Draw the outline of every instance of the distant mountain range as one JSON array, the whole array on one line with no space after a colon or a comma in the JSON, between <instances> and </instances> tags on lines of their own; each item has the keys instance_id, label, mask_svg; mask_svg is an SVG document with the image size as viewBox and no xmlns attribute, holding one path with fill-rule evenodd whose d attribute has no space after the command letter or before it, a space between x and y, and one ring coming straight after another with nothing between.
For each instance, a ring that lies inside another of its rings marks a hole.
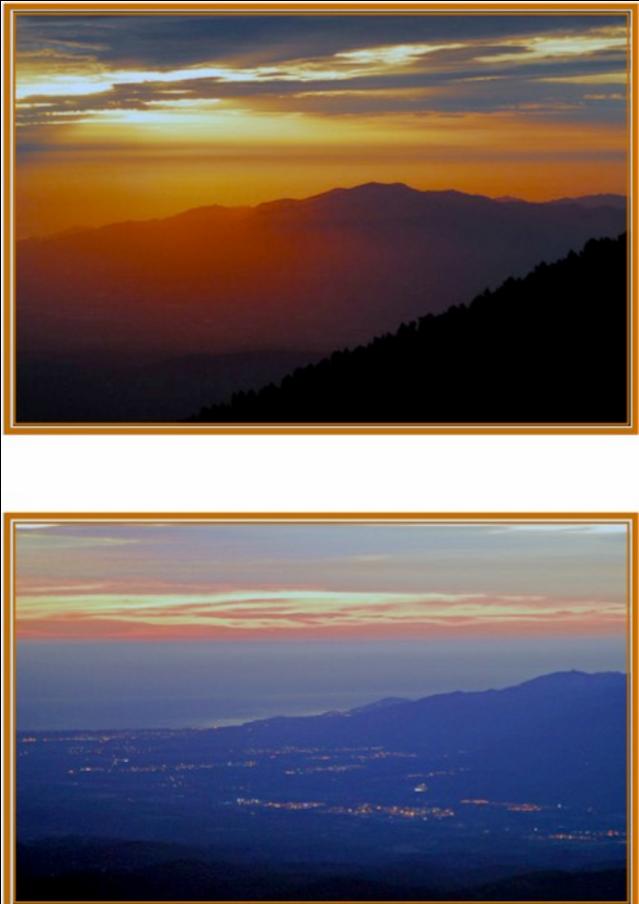
<instances>
[{"instance_id":1,"label":"distant mountain range","mask_svg":"<svg viewBox=\"0 0 639 904\"><path fill-rule=\"evenodd\" d=\"M452 191L418 191L401 184L371 184L335 190L304 200L280 200L249 208L201 207L166 219L123 223L19 241L16 249L20 420L85 419L86 379L90 386L94 420L173 418L182 405L183 418L199 408L198 392L193 391L191 404L153 384L147 372L183 361L186 384L194 385L192 356L263 355L262 380L284 375L268 356L291 352L303 363L317 359L317 354L368 340L406 320L458 304L509 276L522 275L541 260L553 261L592 237L615 236L625 230L625 198L606 195L539 203L499 200ZM208 376L208 400L221 402L228 391L260 387L250 369L225 381L216 379L214 362ZM58 380L66 389L51 399L48 384Z\"/></svg>"},{"instance_id":2,"label":"distant mountain range","mask_svg":"<svg viewBox=\"0 0 639 904\"><path fill-rule=\"evenodd\" d=\"M590 674L572 671L549 674L506 689L441 694L414 700L388 698L344 712L305 717L281 717L210 730L18 732L18 892L21 900L333 900L338 901L511 900L625 900L626 812L626 676L616 672Z\"/></svg>"},{"instance_id":3,"label":"distant mountain range","mask_svg":"<svg viewBox=\"0 0 639 904\"><path fill-rule=\"evenodd\" d=\"M110 350L115 354L169 355L273 349L327 349L362 341L394 327L404 319L442 310L508 277L521 275L541 260L554 260L593 237L617 235L625 229L623 198L604 196L600 207L591 202L501 203L486 197L451 191L418 191L401 184L369 184L350 189L338 189L304 200L280 200L249 208L202 207L162 220L124 223L17 243L17 288L20 348L29 353Z\"/></svg>"},{"instance_id":4,"label":"distant mountain range","mask_svg":"<svg viewBox=\"0 0 639 904\"><path fill-rule=\"evenodd\" d=\"M627 416L627 328L626 239L624 234L616 239L589 240L582 252L548 265L543 263L521 281L510 278L496 290L477 296L469 305L453 306L443 313L402 324L394 333L383 335L367 345L339 351L288 375L279 385L270 384L260 390L234 394L229 403L204 407L194 419L202 422L319 423L363 422L368 423L547 423L594 422L625 423Z\"/></svg>"},{"instance_id":5,"label":"distant mountain range","mask_svg":"<svg viewBox=\"0 0 639 904\"><path fill-rule=\"evenodd\" d=\"M504 799L520 795L548 803L558 798L623 808L625 799L626 717L626 676L617 672L591 674L575 671L549 674L503 690L441 694L414 701L391 698L345 712L309 717L279 717L216 730L226 745L295 746L383 745L439 756L462 752L473 768L467 794Z\"/></svg>"},{"instance_id":6,"label":"distant mountain range","mask_svg":"<svg viewBox=\"0 0 639 904\"><path fill-rule=\"evenodd\" d=\"M544 203L555 205L577 205L588 208L594 208L607 206L626 211L626 200L625 196L608 193L600 193L596 194L561 198L546 202ZM522 199L511 196L502 196L495 199L497 201L509 203L521 203Z\"/></svg>"}]
</instances>

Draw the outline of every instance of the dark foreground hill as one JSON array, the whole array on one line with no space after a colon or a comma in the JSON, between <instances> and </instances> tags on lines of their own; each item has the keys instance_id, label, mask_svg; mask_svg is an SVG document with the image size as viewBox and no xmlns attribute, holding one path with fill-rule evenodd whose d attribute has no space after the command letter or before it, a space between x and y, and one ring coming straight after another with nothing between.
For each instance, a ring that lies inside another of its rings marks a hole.
<instances>
[{"instance_id":1,"label":"dark foreground hill","mask_svg":"<svg viewBox=\"0 0 639 904\"><path fill-rule=\"evenodd\" d=\"M621 423L626 421L627 338L626 237L622 235L615 239L590 240L579 254L573 252L558 262L540 265L523 279L509 279L493 292L486 291L467 305L454 306L439 315L429 314L363 346L337 352L315 364L297 370L278 385L271 384L257 392L236 393L228 404L203 408L194 420L211 422L500 423L608 422Z\"/></svg>"},{"instance_id":2,"label":"dark foreground hill","mask_svg":"<svg viewBox=\"0 0 639 904\"><path fill-rule=\"evenodd\" d=\"M444 888L437 884L426 885L397 870L387 877L378 869L367 877L355 866L340 869L332 876L325 865L302 868L299 864L282 864L277 867L251 863L248 855L245 863L221 861L205 849L134 842L88 841L78 838L64 838L18 848L18 900L43 901L200 901L231 900L338 901L622 901L626 899L626 877L624 868L538 871L516 874L490 884Z\"/></svg>"}]
</instances>

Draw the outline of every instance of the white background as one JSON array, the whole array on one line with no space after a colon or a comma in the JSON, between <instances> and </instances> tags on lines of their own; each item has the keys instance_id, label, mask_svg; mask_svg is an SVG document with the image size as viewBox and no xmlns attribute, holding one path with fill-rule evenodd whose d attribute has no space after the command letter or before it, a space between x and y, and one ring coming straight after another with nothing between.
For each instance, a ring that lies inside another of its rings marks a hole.
<instances>
[{"instance_id":1,"label":"white background","mask_svg":"<svg viewBox=\"0 0 639 904\"><path fill-rule=\"evenodd\" d=\"M4 511L87 511L192 512L219 511L510 511L639 511L639 436L478 436L372 437L56 436L48 437L4 436Z\"/></svg>"},{"instance_id":2,"label":"white background","mask_svg":"<svg viewBox=\"0 0 639 904\"><path fill-rule=\"evenodd\" d=\"M3 436L4 511L102 511L177 512L234 511L513 511L639 511L639 436L511 436L280 437L152 436Z\"/></svg>"}]
</instances>

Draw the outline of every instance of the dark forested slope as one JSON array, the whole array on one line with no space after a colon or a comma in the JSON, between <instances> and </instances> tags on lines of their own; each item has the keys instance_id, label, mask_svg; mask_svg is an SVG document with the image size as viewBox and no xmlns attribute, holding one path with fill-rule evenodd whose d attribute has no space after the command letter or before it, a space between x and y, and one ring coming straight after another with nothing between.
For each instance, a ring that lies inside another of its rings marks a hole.
<instances>
[{"instance_id":1,"label":"dark forested slope","mask_svg":"<svg viewBox=\"0 0 639 904\"><path fill-rule=\"evenodd\" d=\"M384 335L363 346L336 352L318 363L297 370L276 386L271 384L257 392L236 393L228 404L203 408L195 420L213 422L504 422L622 422L626 421L627 301L626 274L626 236L611 239L590 240L583 249L551 264L542 263L522 279L508 279L497 290L484 292L467 305L454 305L444 312L402 324L395 333Z\"/></svg>"}]
</instances>

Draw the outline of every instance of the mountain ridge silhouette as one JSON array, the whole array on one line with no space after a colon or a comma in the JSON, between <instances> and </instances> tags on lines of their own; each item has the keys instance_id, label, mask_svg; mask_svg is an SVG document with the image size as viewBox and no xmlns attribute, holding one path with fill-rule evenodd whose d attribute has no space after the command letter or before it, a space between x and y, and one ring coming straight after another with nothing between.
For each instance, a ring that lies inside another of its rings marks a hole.
<instances>
[{"instance_id":1,"label":"mountain ridge silhouette","mask_svg":"<svg viewBox=\"0 0 639 904\"><path fill-rule=\"evenodd\" d=\"M18 421L183 421L205 404L224 402L233 391L254 389L286 374L285 355L295 359L296 368L343 347L356 347L415 318L440 313L511 277L519 278L542 260L554 261L596 236L618 236L626 222L623 198L600 205L598 201L506 202L456 191L423 192L401 184L371 184L329 191L306 199L284 199L242 209L212 205L192 209L168 218L127 222L16 243L16 328ZM209 365L193 367L194 356L207 355ZM358 412L351 420L371 419L371 413ZM372 413L374 422L390 417ZM583 419L579 412L564 420ZM406 417L396 410L391 419ZM437 416L456 421L445 412Z\"/></svg>"},{"instance_id":2,"label":"mountain ridge silhouette","mask_svg":"<svg viewBox=\"0 0 639 904\"><path fill-rule=\"evenodd\" d=\"M308 199L270 202L251 208L203 207L162 219L127 222L16 243L18 348L26 354L110 351L115 355L154 354L170 357L184 354L253 351L265 348L329 348L366 340L411 316L441 310L509 276L521 275L542 259L556 259L591 237L617 235L625 226L624 212L607 206L588 208L567 204L519 202L513 205L455 191L423 192L403 186L370 184L350 189L337 189Z\"/></svg>"}]
</instances>

